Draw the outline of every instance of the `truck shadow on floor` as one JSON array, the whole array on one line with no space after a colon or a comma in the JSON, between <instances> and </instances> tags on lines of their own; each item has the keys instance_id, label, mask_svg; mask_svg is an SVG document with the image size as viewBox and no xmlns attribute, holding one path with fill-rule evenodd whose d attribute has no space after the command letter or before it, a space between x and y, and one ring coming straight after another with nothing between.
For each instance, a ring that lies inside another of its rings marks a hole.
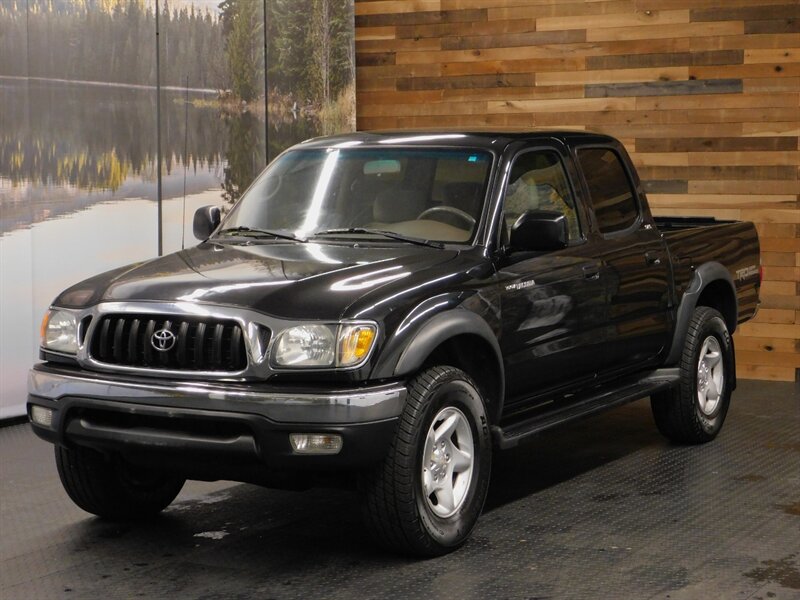
<instances>
[{"instance_id":1,"label":"truck shadow on floor","mask_svg":"<svg viewBox=\"0 0 800 600\"><path fill-rule=\"evenodd\" d=\"M156 564L176 560L207 561L238 570L268 564L279 570L308 569L321 560L391 563L406 561L380 551L370 539L360 519L358 494L354 491L333 489L314 489L302 492L272 490L249 485L238 485L197 499L175 503L154 521L138 523L110 523L95 518L83 520L62 530L63 539L72 552L86 552L99 557L108 553L117 557L146 555L154 558L127 564L128 569L141 570ZM491 487L484 513L504 512L504 506L573 479L649 447L665 444L652 423L646 403L637 403L606 414L547 433L512 450L494 455ZM482 526L477 527L484 535L491 536L494 525Z\"/></svg>"}]
</instances>

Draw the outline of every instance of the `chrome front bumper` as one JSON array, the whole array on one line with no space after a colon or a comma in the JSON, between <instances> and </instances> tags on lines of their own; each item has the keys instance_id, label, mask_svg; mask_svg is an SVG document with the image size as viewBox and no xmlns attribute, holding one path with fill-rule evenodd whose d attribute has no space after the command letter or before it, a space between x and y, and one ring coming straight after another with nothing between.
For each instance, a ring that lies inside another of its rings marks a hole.
<instances>
[{"instance_id":1,"label":"chrome front bumper","mask_svg":"<svg viewBox=\"0 0 800 600\"><path fill-rule=\"evenodd\" d=\"M255 383L226 384L124 377L87 372L44 363L34 366L29 375L28 412L35 434L53 444L82 446L118 453L132 463L155 468L173 470L190 479L226 479L281 486L269 478L279 471L357 469L370 468L386 455L408 392L401 382L348 389L293 388ZM328 455L306 455L295 453L289 441L292 433L339 435L344 440L340 453ZM47 419L33 419L34 413L47 415Z\"/></svg>"},{"instance_id":2,"label":"chrome front bumper","mask_svg":"<svg viewBox=\"0 0 800 600\"><path fill-rule=\"evenodd\" d=\"M39 364L30 371L28 383L29 403L41 399L57 402L65 398L79 398L165 407L244 413L258 415L277 423L356 424L390 419L399 416L402 411L407 392L402 383L397 383L331 391L308 388L296 388L269 386L261 384L231 384L184 381L148 380L144 378L118 377Z\"/></svg>"}]
</instances>

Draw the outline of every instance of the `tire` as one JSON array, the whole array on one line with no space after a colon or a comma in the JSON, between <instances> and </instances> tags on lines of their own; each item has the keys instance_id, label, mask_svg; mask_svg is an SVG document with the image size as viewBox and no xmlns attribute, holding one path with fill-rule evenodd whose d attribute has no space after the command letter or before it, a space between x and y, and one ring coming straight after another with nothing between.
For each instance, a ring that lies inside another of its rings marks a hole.
<instances>
[{"instance_id":1,"label":"tire","mask_svg":"<svg viewBox=\"0 0 800 600\"><path fill-rule=\"evenodd\" d=\"M680 383L676 388L653 396L651 400L652 413L659 431L666 437L675 443L697 444L709 442L719 434L728 411L732 389L734 369L734 359L732 342L722 315L717 310L707 307L698 307L694 312L688 330L680 363Z\"/></svg>"},{"instance_id":2,"label":"tire","mask_svg":"<svg viewBox=\"0 0 800 600\"><path fill-rule=\"evenodd\" d=\"M409 394L387 457L378 468L362 476L365 519L370 530L380 543L391 550L419 557L439 556L455 550L467 540L481 513L488 488L491 466L491 441L484 400L471 378L462 371L451 366L437 366L421 372L409 384Z\"/></svg>"},{"instance_id":3,"label":"tire","mask_svg":"<svg viewBox=\"0 0 800 600\"><path fill-rule=\"evenodd\" d=\"M88 448L55 446L55 453L57 469L64 489L75 504L89 513L111 520L138 520L154 516L168 506L176 498L186 480L176 476L133 466L116 457L110 457Z\"/></svg>"}]
</instances>

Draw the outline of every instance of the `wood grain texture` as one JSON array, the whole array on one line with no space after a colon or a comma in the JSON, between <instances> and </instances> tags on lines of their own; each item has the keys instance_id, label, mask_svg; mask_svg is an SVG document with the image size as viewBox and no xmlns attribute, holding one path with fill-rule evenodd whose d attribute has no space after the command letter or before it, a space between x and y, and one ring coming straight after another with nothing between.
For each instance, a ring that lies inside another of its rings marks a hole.
<instances>
[{"instance_id":1,"label":"wood grain texture","mask_svg":"<svg viewBox=\"0 0 800 600\"><path fill-rule=\"evenodd\" d=\"M755 221L760 235L764 273L761 310L755 320L742 326L737 334L739 377L795 380L800 367L800 145L800 2L783 0L356 0L357 105L359 129L495 126L500 127L565 127L613 134L627 145L657 215L703 215Z\"/></svg>"}]
</instances>

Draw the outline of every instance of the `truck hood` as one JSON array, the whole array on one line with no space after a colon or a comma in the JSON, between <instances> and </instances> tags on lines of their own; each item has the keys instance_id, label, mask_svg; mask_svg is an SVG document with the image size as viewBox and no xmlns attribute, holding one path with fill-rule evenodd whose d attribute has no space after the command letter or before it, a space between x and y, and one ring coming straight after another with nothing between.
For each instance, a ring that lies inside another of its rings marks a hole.
<instances>
[{"instance_id":1,"label":"truck hood","mask_svg":"<svg viewBox=\"0 0 800 600\"><path fill-rule=\"evenodd\" d=\"M416 279L424 272L455 258L458 251L397 244L390 247L377 247L334 244L270 242L257 244L207 243L146 262L128 266L90 278L66 290L54 301L55 305L70 308L80 308L107 301L192 302L243 307L286 319L339 319L353 302L383 286L411 276Z\"/></svg>"}]
</instances>

